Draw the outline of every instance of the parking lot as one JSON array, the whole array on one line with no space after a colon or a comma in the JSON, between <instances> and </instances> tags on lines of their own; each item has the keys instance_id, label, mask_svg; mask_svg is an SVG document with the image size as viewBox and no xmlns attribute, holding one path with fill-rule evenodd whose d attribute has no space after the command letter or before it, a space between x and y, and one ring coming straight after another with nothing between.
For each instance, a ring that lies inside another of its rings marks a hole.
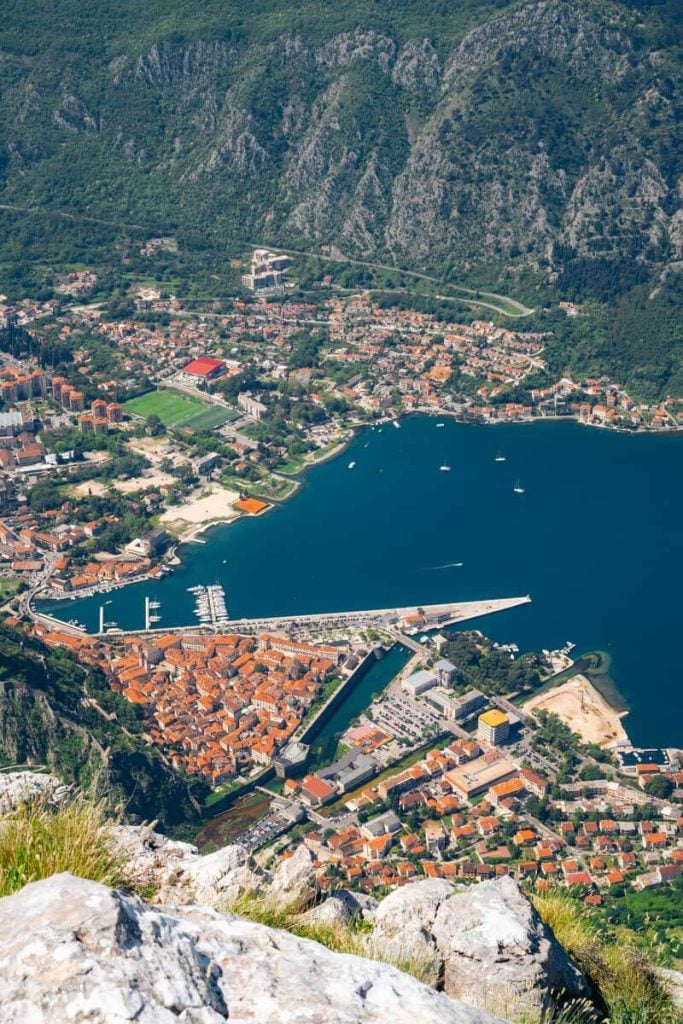
<instances>
[{"instance_id":1,"label":"parking lot","mask_svg":"<svg viewBox=\"0 0 683 1024\"><path fill-rule=\"evenodd\" d=\"M377 704L372 707L374 722L397 738L403 738L414 741L422 737L426 729L432 729L443 721L437 711L403 696L396 696Z\"/></svg>"}]
</instances>

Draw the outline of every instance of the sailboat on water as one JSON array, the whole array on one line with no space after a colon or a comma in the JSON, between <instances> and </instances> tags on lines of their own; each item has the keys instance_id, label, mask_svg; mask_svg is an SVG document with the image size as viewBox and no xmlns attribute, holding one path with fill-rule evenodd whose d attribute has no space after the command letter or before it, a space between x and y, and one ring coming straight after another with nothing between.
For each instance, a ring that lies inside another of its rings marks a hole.
<instances>
[{"instance_id":1,"label":"sailboat on water","mask_svg":"<svg viewBox=\"0 0 683 1024\"><path fill-rule=\"evenodd\" d=\"M506 456L499 450L496 455L494 461L498 463L501 463L506 461Z\"/></svg>"},{"instance_id":2,"label":"sailboat on water","mask_svg":"<svg viewBox=\"0 0 683 1024\"><path fill-rule=\"evenodd\" d=\"M513 489L515 494L523 494L525 493L525 489L521 484L521 483L518 479Z\"/></svg>"},{"instance_id":3,"label":"sailboat on water","mask_svg":"<svg viewBox=\"0 0 683 1024\"><path fill-rule=\"evenodd\" d=\"M441 464L439 468L441 472L450 472L451 470L451 466L445 462Z\"/></svg>"}]
</instances>

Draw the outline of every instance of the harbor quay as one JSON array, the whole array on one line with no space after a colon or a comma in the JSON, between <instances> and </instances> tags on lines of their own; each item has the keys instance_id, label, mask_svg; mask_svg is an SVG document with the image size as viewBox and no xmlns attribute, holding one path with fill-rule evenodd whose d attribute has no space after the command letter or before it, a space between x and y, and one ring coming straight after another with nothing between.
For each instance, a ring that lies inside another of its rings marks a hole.
<instances>
[{"instance_id":1,"label":"harbor quay","mask_svg":"<svg viewBox=\"0 0 683 1024\"><path fill-rule=\"evenodd\" d=\"M399 631L402 639L408 641L408 646L419 646L410 636L426 630L446 627L461 622L514 608L531 602L531 597L527 595L519 597L424 605L394 608L301 614L271 617L224 619L218 623L187 626L173 626L174 631L193 632L208 632L215 630L248 633L276 630L303 631L309 629L334 629L354 627L376 627ZM168 628L152 628L140 630L123 630L113 629L95 634L104 636L167 633Z\"/></svg>"}]
</instances>

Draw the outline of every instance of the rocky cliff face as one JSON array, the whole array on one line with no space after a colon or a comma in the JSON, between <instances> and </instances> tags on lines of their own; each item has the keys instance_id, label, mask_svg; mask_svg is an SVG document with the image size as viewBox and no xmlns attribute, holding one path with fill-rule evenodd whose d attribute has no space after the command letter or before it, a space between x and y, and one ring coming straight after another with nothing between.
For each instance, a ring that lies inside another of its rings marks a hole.
<instances>
[{"instance_id":1,"label":"rocky cliff face","mask_svg":"<svg viewBox=\"0 0 683 1024\"><path fill-rule=\"evenodd\" d=\"M156 751L149 747L142 736L143 726L127 702L112 693L102 674L83 670L73 659L47 652L18 632L2 627L0 632L0 760L5 763L47 766L67 781L87 788L95 777L99 778L112 804L123 801L130 816L144 821L154 817L167 829L193 819L199 809L193 791L194 785L179 777ZM99 712L87 698L93 698L110 713L110 718Z\"/></svg>"},{"instance_id":2,"label":"rocky cliff face","mask_svg":"<svg viewBox=\"0 0 683 1024\"><path fill-rule=\"evenodd\" d=\"M484 4L447 40L432 37L428 12L412 18L410 36L366 26L311 38L305 28L288 30L284 13L282 34L259 37L253 27L226 40L193 30L143 46L117 44L113 31L105 59L81 53L76 39L69 67L32 59L0 65L6 83L1 107L8 195L45 198L45 184L62 166L70 168L59 202L116 211L121 181L128 210L140 210L150 224L156 219L220 224L256 240L267 237L288 244L334 243L352 255L391 255L397 262L434 267L523 264L548 270L566 257L632 257L651 265L681 258L683 219L676 133L681 111L677 58L653 11L643 18L622 4L539 0L496 12Z\"/></svg>"},{"instance_id":3,"label":"rocky cliff face","mask_svg":"<svg viewBox=\"0 0 683 1024\"><path fill-rule=\"evenodd\" d=\"M455 1001L391 967L354 956L335 954L314 942L198 906L160 910L96 884L65 874L29 886L0 902L0 983L2 987L1 1019L9 1024L69 1021L75 1024L107 1024L134 1020L144 1024L218 1024L224 1020L270 1024L409 1024L494 1024L498 1020L486 1012Z\"/></svg>"}]
</instances>

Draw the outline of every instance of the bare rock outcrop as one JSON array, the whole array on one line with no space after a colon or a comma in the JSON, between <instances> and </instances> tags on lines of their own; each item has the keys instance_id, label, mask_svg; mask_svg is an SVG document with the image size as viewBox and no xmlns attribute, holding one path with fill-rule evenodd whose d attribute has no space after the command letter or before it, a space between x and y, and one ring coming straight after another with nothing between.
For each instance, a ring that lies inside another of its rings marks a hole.
<instances>
[{"instance_id":1,"label":"bare rock outcrop","mask_svg":"<svg viewBox=\"0 0 683 1024\"><path fill-rule=\"evenodd\" d=\"M55 804L61 800L68 788L56 776L31 771L20 772L0 773L0 815L9 813L21 804L39 798Z\"/></svg>"},{"instance_id":2,"label":"bare rock outcrop","mask_svg":"<svg viewBox=\"0 0 683 1024\"><path fill-rule=\"evenodd\" d=\"M85 1024L116 1024L134 1020L140 1024L219 1024L224 1020L273 1024L416 1024L502 1024L487 1012L453 1000L387 965L333 952L313 942L199 906L163 911L97 884L66 874L30 885L0 902L0 1020L5 1024L53 1024L57 1021Z\"/></svg>"},{"instance_id":3,"label":"bare rock outcrop","mask_svg":"<svg viewBox=\"0 0 683 1024\"><path fill-rule=\"evenodd\" d=\"M454 890L452 883L442 879L432 879L409 884L392 892L381 902L373 919L373 932L370 942L375 950L382 950L396 962L415 960L421 964L423 973L435 982L443 972L443 961L438 950L432 933L435 920L441 905L453 896Z\"/></svg>"},{"instance_id":4,"label":"bare rock outcrop","mask_svg":"<svg viewBox=\"0 0 683 1024\"><path fill-rule=\"evenodd\" d=\"M229 845L209 854L201 855L196 847L187 843L174 841L144 826L112 826L111 833L114 851L124 856L127 875L132 885L150 887L155 892L154 901L160 903L175 903L196 902L215 907L229 908L243 895L256 889L262 882L262 876L250 863L250 858L246 848L238 844Z\"/></svg>"},{"instance_id":5,"label":"bare rock outcrop","mask_svg":"<svg viewBox=\"0 0 683 1024\"><path fill-rule=\"evenodd\" d=\"M269 888L270 898L286 906L296 904L303 906L311 903L315 900L318 890L316 879L316 869L311 852L305 846L299 846L291 857L280 861L273 873Z\"/></svg>"},{"instance_id":6,"label":"bare rock outcrop","mask_svg":"<svg viewBox=\"0 0 683 1024\"><path fill-rule=\"evenodd\" d=\"M441 880L417 882L395 891L382 902L375 916L372 942L378 948L391 949L393 959L421 957L431 957L432 971L450 996L504 1015L518 1016L552 1006L557 995L586 996L589 991L584 978L547 928L513 879L506 877L474 886L456 888Z\"/></svg>"}]
</instances>

